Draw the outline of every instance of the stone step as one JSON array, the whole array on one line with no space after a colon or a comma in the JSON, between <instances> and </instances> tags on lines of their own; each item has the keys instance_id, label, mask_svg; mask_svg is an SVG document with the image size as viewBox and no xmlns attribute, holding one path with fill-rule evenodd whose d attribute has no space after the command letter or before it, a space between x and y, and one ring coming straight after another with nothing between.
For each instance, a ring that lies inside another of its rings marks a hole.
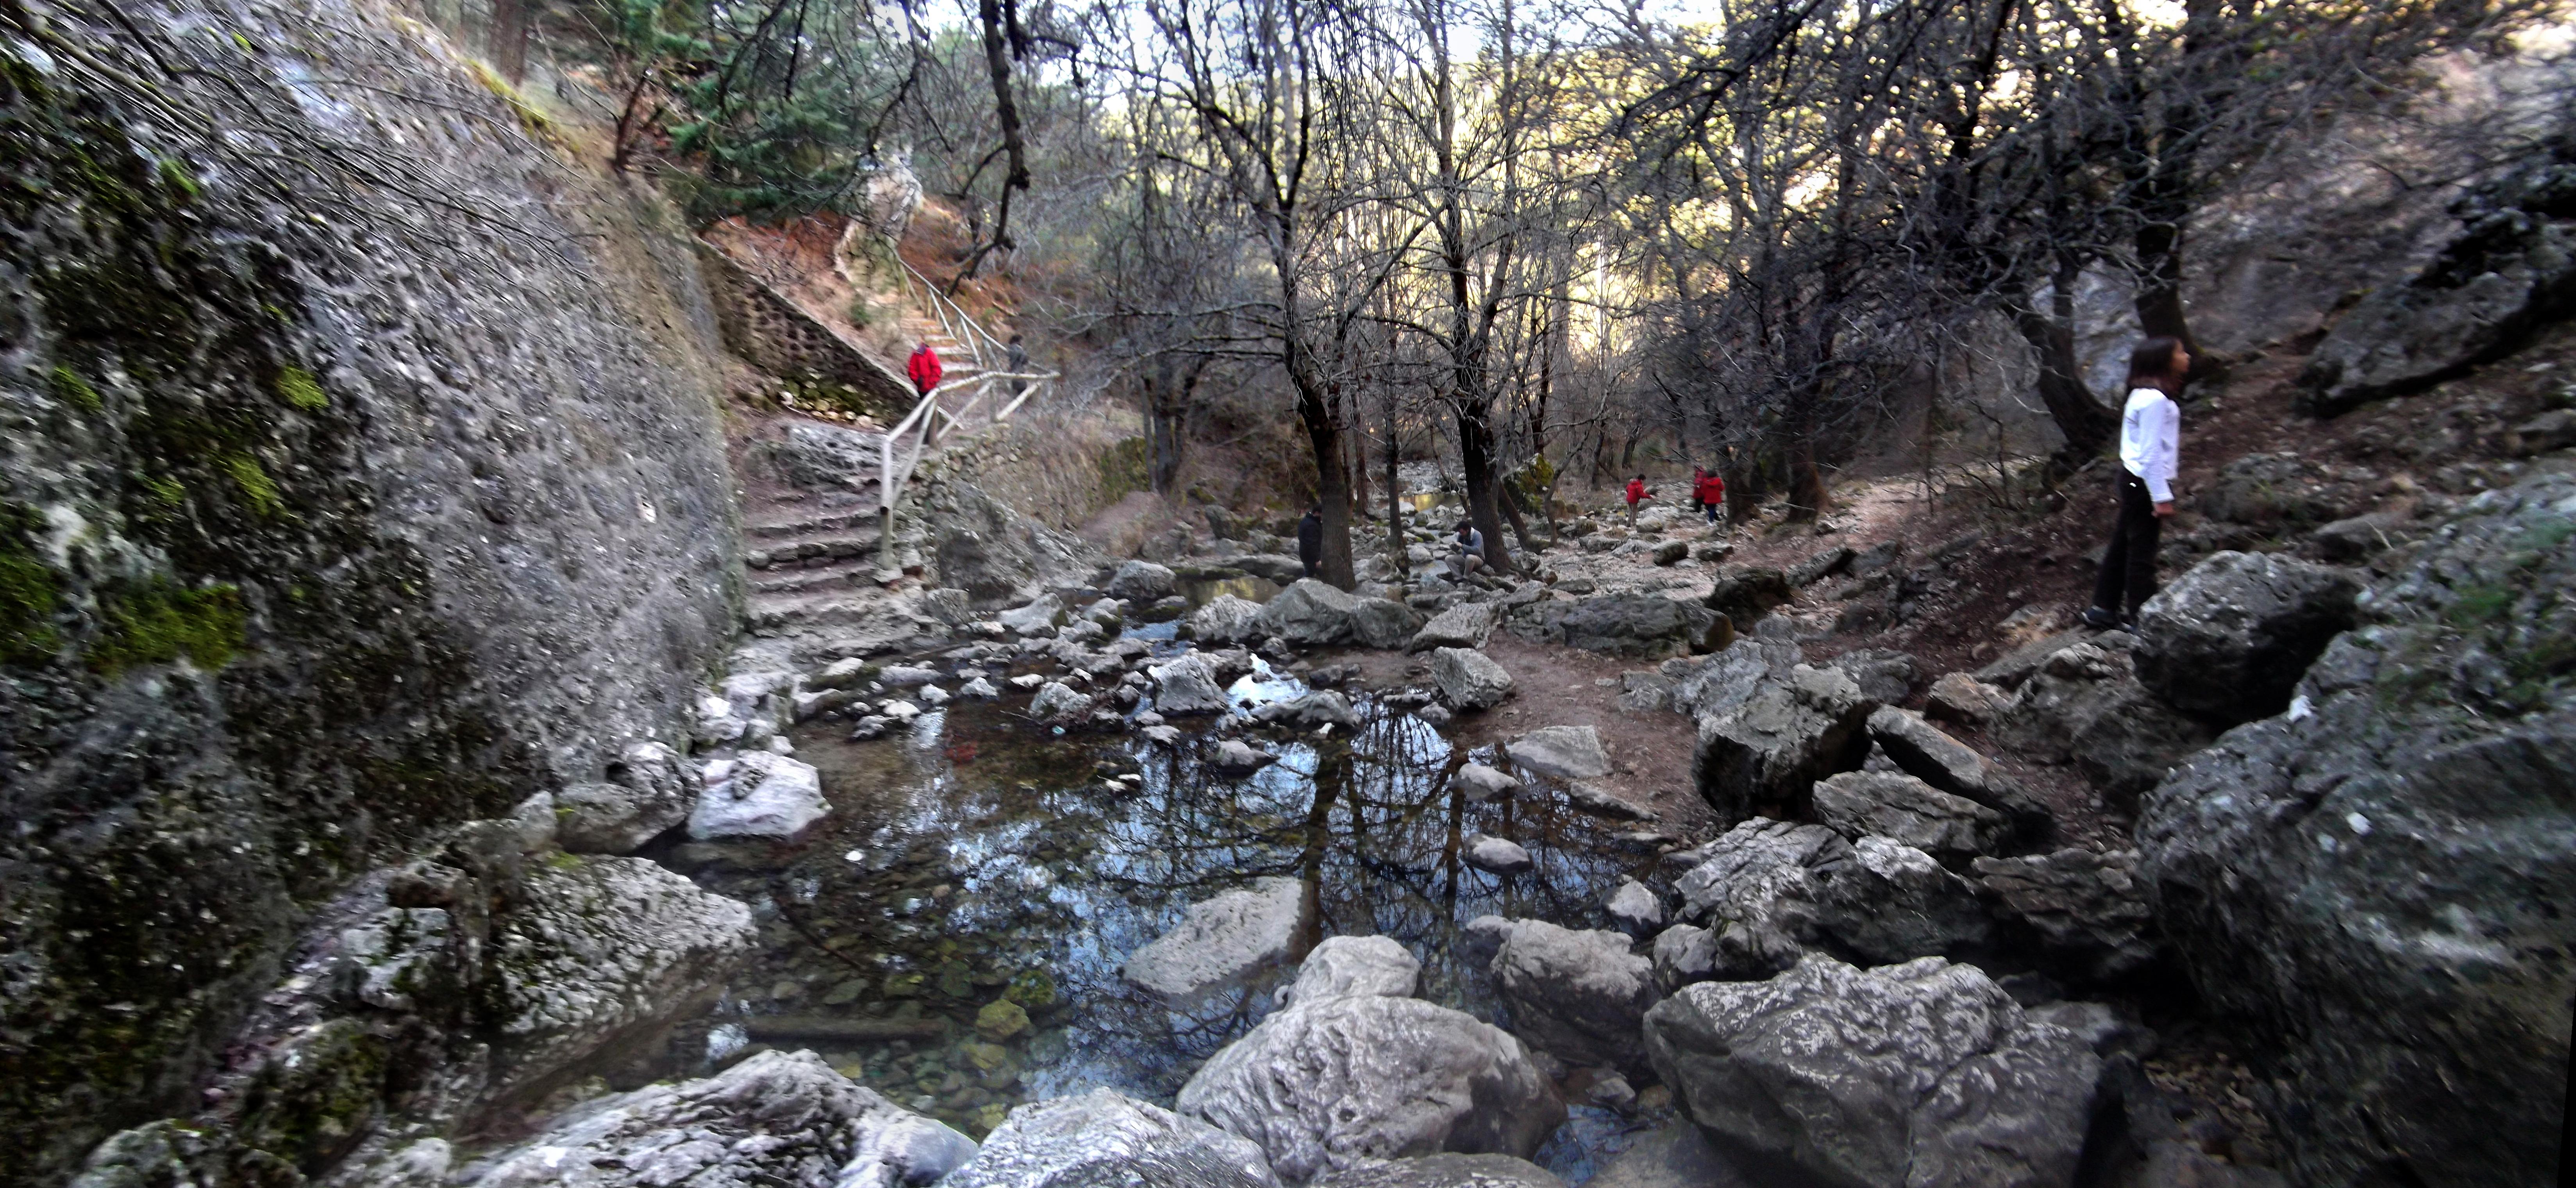
<instances>
[{"instance_id":1,"label":"stone step","mask_svg":"<svg viewBox=\"0 0 2576 1188\"><path fill-rule=\"evenodd\" d=\"M755 596L778 594L799 594L821 590L846 589L869 584L875 561L872 556L796 568L761 571L749 581L749 590Z\"/></svg>"},{"instance_id":2,"label":"stone step","mask_svg":"<svg viewBox=\"0 0 2576 1188\"><path fill-rule=\"evenodd\" d=\"M858 559L872 559L877 551L880 537L876 531L811 536L768 543L745 551L745 566L756 571L773 570L782 571L826 565Z\"/></svg>"},{"instance_id":3,"label":"stone step","mask_svg":"<svg viewBox=\"0 0 2576 1188\"><path fill-rule=\"evenodd\" d=\"M864 527L872 528L880 516L874 505L820 511L789 506L783 513L773 510L768 514L746 519L745 531L747 536L764 540L791 540L817 534L842 533Z\"/></svg>"}]
</instances>

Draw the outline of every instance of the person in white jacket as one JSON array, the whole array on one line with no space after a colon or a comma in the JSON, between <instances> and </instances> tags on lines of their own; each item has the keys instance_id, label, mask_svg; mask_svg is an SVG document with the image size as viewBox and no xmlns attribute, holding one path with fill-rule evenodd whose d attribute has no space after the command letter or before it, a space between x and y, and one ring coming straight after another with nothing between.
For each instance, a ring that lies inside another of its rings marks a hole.
<instances>
[{"instance_id":1,"label":"person in white jacket","mask_svg":"<svg viewBox=\"0 0 2576 1188\"><path fill-rule=\"evenodd\" d=\"M2084 624L2095 629L2134 628L2139 608L2156 592L2155 567L2162 521L2175 513L2172 485L2178 466L2179 409L2175 402L2192 360L2177 338L2159 336L2145 339L2133 350L2120 429L2117 522L2100 567L2092 603L2082 616Z\"/></svg>"}]
</instances>

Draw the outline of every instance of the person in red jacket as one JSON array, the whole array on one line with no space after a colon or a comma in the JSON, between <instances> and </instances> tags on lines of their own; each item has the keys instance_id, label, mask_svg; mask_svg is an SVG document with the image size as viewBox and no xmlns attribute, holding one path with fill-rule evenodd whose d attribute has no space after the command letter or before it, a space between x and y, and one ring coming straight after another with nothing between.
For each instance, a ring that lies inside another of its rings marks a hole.
<instances>
[{"instance_id":1,"label":"person in red jacket","mask_svg":"<svg viewBox=\"0 0 2576 1188\"><path fill-rule=\"evenodd\" d=\"M1713 524L1717 521L1719 512L1724 500L1725 485L1721 476L1714 472L1704 472L1698 481L1696 496L1704 511L1707 522Z\"/></svg>"},{"instance_id":2,"label":"person in red jacket","mask_svg":"<svg viewBox=\"0 0 2576 1188\"><path fill-rule=\"evenodd\" d=\"M925 397L938 386L943 375L943 367L938 354L926 340L921 340L908 360L907 373L921 395Z\"/></svg>"},{"instance_id":3,"label":"person in red jacket","mask_svg":"<svg viewBox=\"0 0 2576 1188\"><path fill-rule=\"evenodd\" d=\"M1635 522L1640 501L1654 497L1652 492L1647 489L1643 474L1637 474L1626 486L1625 495L1628 517L1632 526Z\"/></svg>"}]
</instances>

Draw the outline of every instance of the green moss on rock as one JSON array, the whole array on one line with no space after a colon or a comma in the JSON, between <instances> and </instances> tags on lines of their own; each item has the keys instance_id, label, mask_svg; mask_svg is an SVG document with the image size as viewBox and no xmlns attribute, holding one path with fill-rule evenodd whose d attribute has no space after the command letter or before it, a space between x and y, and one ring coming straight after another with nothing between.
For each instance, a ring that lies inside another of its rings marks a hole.
<instances>
[{"instance_id":1,"label":"green moss on rock","mask_svg":"<svg viewBox=\"0 0 2576 1188\"><path fill-rule=\"evenodd\" d=\"M257 514L263 517L273 517L284 510L284 500L279 490L255 457L247 453L235 452L223 458L224 468Z\"/></svg>"},{"instance_id":2,"label":"green moss on rock","mask_svg":"<svg viewBox=\"0 0 2576 1188\"><path fill-rule=\"evenodd\" d=\"M99 393L70 367L58 365L51 371L51 383L56 397L64 402L76 405L91 413L103 410L104 402Z\"/></svg>"},{"instance_id":3,"label":"green moss on rock","mask_svg":"<svg viewBox=\"0 0 2576 1188\"><path fill-rule=\"evenodd\" d=\"M227 583L189 590L162 579L112 591L100 597L101 636L86 650L89 666L100 673L112 673L134 665L172 662L184 657L200 668L210 670L224 666L244 645L246 618L238 588Z\"/></svg>"},{"instance_id":4,"label":"green moss on rock","mask_svg":"<svg viewBox=\"0 0 2576 1188\"><path fill-rule=\"evenodd\" d=\"M292 406L310 412L317 412L329 407L329 397L314 375L303 368L290 366L280 372L275 382L277 393Z\"/></svg>"},{"instance_id":5,"label":"green moss on rock","mask_svg":"<svg viewBox=\"0 0 2576 1188\"><path fill-rule=\"evenodd\" d=\"M242 1145L272 1154L310 1173L321 1170L356 1143L380 1106L389 1056L385 1043L355 1021L343 1018L324 1023L299 1038L254 1077L237 1130Z\"/></svg>"}]
</instances>

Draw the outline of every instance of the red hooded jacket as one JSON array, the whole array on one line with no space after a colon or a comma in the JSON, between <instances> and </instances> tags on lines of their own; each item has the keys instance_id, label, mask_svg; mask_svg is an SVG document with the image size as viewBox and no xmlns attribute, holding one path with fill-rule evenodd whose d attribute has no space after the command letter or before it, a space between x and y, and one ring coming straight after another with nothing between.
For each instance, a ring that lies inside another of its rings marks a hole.
<instances>
[{"instance_id":1,"label":"red hooded jacket","mask_svg":"<svg viewBox=\"0 0 2576 1188\"><path fill-rule=\"evenodd\" d=\"M1702 504L1723 504L1725 486L1721 477L1714 473L1707 473L1699 481L1695 496Z\"/></svg>"},{"instance_id":2,"label":"red hooded jacket","mask_svg":"<svg viewBox=\"0 0 2576 1188\"><path fill-rule=\"evenodd\" d=\"M1626 489L1626 500L1631 506L1643 499L1652 498L1652 494L1648 491L1642 479L1632 479Z\"/></svg>"},{"instance_id":3,"label":"red hooded jacket","mask_svg":"<svg viewBox=\"0 0 2576 1188\"><path fill-rule=\"evenodd\" d=\"M936 351L926 343L922 343L911 355L907 367L907 374L920 392L927 393L937 387L944 373L941 361Z\"/></svg>"}]
</instances>

